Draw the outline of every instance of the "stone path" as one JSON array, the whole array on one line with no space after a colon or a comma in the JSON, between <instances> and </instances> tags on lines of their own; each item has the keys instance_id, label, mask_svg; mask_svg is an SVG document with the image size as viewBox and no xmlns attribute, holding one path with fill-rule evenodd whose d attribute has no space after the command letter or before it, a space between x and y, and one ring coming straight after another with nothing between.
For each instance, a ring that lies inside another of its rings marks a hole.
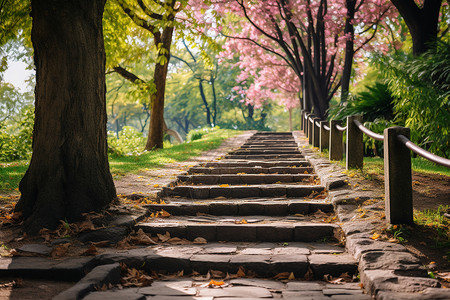
<instances>
[{"instance_id":1,"label":"stone path","mask_svg":"<svg viewBox=\"0 0 450 300\"><path fill-rule=\"evenodd\" d=\"M81 280L74 286L53 299L167 299L176 300L199 299L253 299L276 298L299 299L371 299L373 295L378 299L450 299L450 293L440 288L437 280L427 278L427 272L402 245L373 239L373 229L382 224L382 198L378 191L371 191L361 187L352 186L351 179L344 175L341 168L316 155L310 149L303 147L307 144L298 133L256 133L239 148L218 159L195 166L162 189L159 195L160 203L146 206L148 212L122 216L108 221L110 227L81 235L79 239L86 242L103 240L106 234L117 243L132 230L173 238L172 242L119 251L112 249L94 257L54 260L43 257L17 257L0 260L0 275L15 276L34 276L64 280ZM195 274L191 276L170 276L154 282L148 287L95 291L105 284L119 282L121 270L119 263L124 263L129 267L169 274ZM169 218L145 218L151 212L156 213L162 209L171 214ZM338 277L349 279L359 274L362 282L345 282ZM207 286L211 279L218 281L218 286ZM185 245L183 238L193 242ZM323 280L334 279L335 284Z\"/></svg>"}]
</instances>

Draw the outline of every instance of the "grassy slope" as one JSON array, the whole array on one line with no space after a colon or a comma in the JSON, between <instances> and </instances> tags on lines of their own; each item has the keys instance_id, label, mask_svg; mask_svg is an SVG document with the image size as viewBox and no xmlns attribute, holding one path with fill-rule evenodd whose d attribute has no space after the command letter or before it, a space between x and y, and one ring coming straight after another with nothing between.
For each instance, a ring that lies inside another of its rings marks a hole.
<instances>
[{"instance_id":1,"label":"grassy slope","mask_svg":"<svg viewBox=\"0 0 450 300\"><path fill-rule=\"evenodd\" d=\"M190 142L172 146L172 147L155 151L145 152L139 156L113 157L109 158L111 173L116 176L120 176L129 173L138 173L143 170L161 167L167 163L182 161L186 160L192 157L200 155L203 151L207 151L213 149L218 148L224 140L240 133L240 131L219 129L204 135L201 139ZM0 163L0 193L14 190L18 190L18 185L28 167L28 161L25 160L21 161L16 161L8 163Z\"/></svg>"}]
</instances>

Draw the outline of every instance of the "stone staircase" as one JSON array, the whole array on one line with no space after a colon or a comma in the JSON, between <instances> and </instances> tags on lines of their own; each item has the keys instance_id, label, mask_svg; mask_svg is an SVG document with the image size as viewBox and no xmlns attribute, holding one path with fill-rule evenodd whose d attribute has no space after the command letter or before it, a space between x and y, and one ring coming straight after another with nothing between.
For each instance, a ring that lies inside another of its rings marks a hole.
<instances>
[{"instance_id":1,"label":"stone staircase","mask_svg":"<svg viewBox=\"0 0 450 300\"><path fill-rule=\"evenodd\" d=\"M333 223L335 218L332 205L327 199L327 191L314 173L314 169L301 152L295 139L291 133L256 133L240 148L214 161L190 168L188 174L178 176L177 180L164 188L159 194L160 204L151 204L146 207L154 213L164 210L172 216L165 218L150 218L137 224L135 228L153 236L162 235L194 241L195 245L154 246L154 256L146 259L148 271L175 273L183 270L184 275L192 273L203 275L220 273L225 274L243 274L266 279L255 283L256 279L234 279L228 282L229 286L221 289L223 294L214 294L198 288L195 294L202 299L251 299L271 297L298 299L368 299L356 282L337 286L321 280L326 276L338 277L345 273L351 277L357 273L357 262L338 244L342 234L340 227ZM290 282L290 287L279 281L269 280L280 274L286 274L300 281ZM236 287L245 289L239 297L233 292ZM268 293L262 296L255 289L265 288ZM186 284L191 288L197 285L193 282ZM280 285L278 289L269 288L275 284ZM155 292L152 297L163 296Z\"/></svg>"}]
</instances>

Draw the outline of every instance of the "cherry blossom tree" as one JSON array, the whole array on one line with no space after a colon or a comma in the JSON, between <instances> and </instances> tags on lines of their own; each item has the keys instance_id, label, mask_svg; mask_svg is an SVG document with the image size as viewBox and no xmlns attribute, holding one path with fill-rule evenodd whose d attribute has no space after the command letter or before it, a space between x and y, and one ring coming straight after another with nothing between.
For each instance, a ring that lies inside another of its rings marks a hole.
<instances>
[{"instance_id":1,"label":"cherry blossom tree","mask_svg":"<svg viewBox=\"0 0 450 300\"><path fill-rule=\"evenodd\" d=\"M198 10L198 18L203 17L203 25L221 32L225 36L229 37L222 55L224 59L239 55L240 59L237 65L241 70L240 82L244 82L249 77L255 77L252 83L246 91L247 101L260 105L264 101L275 97L289 108L295 106L299 95L301 95L301 108L314 112L318 117L325 118L329 102L343 84L347 94L353 58L362 49L368 47L384 18L396 13L388 0L348 0L344 2L335 0L278 0L256 1L240 0L226 1L212 0L209 6L193 0L189 2L193 11ZM217 23L211 22L211 16L221 17Z\"/></svg>"}]
</instances>

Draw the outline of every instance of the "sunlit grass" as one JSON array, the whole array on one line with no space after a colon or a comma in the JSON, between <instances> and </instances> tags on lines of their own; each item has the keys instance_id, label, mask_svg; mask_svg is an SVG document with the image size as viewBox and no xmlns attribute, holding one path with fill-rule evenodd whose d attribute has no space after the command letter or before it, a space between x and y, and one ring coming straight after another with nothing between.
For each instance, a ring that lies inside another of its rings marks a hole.
<instances>
[{"instance_id":1,"label":"sunlit grass","mask_svg":"<svg viewBox=\"0 0 450 300\"><path fill-rule=\"evenodd\" d=\"M450 176L450 168L443 167L435 164L427 160L420 157L411 158L411 162L412 170L420 173L437 174L443 175ZM364 172L368 174L375 174L384 175L384 165L383 158L377 157L364 157Z\"/></svg>"},{"instance_id":2,"label":"sunlit grass","mask_svg":"<svg viewBox=\"0 0 450 300\"><path fill-rule=\"evenodd\" d=\"M162 166L168 163L178 162L187 160L192 157L200 155L202 152L217 148L219 147L224 140L240 133L240 131L222 129L218 129L206 134L200 139L188 143L176 144L170 147L154 151L145 152L139 156L115 157L110 157L110 169L113 174L121 176L130 173L138 173L146 170L147 169L154 169Z\"/></svg>"},{"instance_id":3,"label":"sunlit grass","mask_svg":"<svg viewBox=\"0 0 450 300\"><path fill-rule=\"evenodd\" d=\"M176 145L172 145L167 143L163 144L166 148L159 150L146 152L138 156L126 156L122 157L112 156L109 157L110 170L114 177L114 179L129 173L139 173L149 169L154 169L163 166L168 163L178 162L187 160L192 157L200 155L202 152L217 148L221 145L224 140L240 133L241 131L221 129L216 129L204 135L201 139L186 143ZM0 163L0 192L5 192L18 190L18 186L28 167L29 161L16 161L8 163Z\"/></svg>"},{"instance_id":4,"label":"sunlit grass","mask_svg":"<svg viewBox=\"0 0 450 300\"><path fill-rule=\"evenodd\" d=\"M440 205L436 210L432 210L414 211L414 220L415 224L427 231L434 234L431 235L435 242L435 247L450 247L450 223L448 218L444 215L448 210L450 206L446 205Z\"/></svg>"}]
</instances>

